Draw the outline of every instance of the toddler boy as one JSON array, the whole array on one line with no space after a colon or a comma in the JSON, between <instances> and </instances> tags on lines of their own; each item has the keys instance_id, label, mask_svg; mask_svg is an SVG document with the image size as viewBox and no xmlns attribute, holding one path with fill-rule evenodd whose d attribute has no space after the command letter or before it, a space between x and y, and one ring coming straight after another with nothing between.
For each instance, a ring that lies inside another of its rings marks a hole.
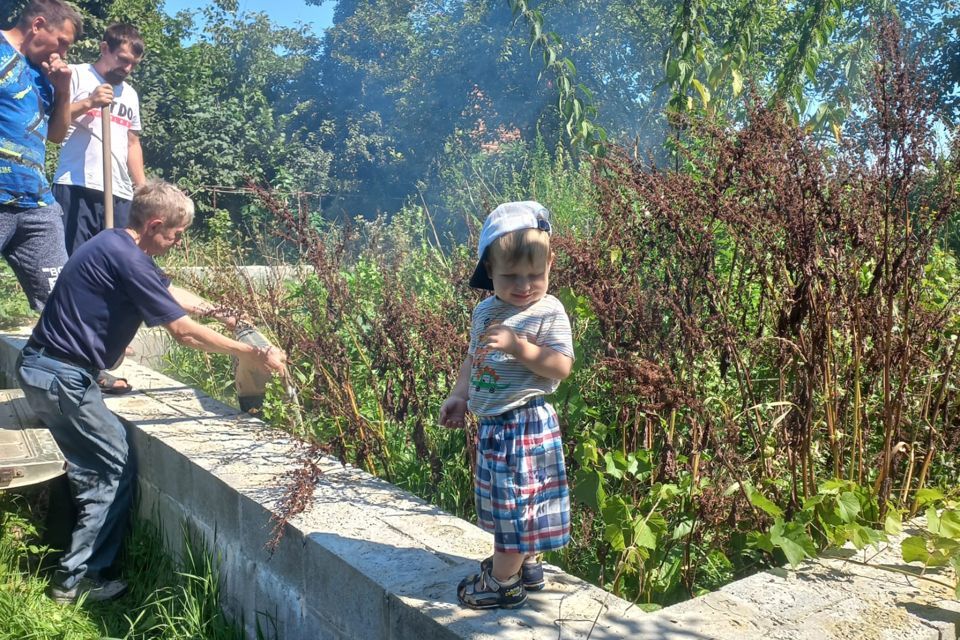
<instances>
[{"instance_id":1,"label":"toddler boy","mask_svg":"<svg viewBox=\"0 0 960 640\"><path fill-rule=\"evenodd\" d=\"M564 547L570 538L570 508L560 429L555 411L545 400L571 372L574 357L569 319L560 301L547 293L553 256L550 246L549 210L534 201L502 203L488 216L482 229L478 249L479 262L469 285L495 292L482 301L473 312L468 353L454 387L440 409L440 424L453 428L463 427L467 409L479 417L475 494L479 526L494 533L494 554L480 563L481 571L460 581L457 599L465 606L476 609L520 607L527 601L527 591L543 589L545 585L539 553Z\"/></svg>"}]
</instances>

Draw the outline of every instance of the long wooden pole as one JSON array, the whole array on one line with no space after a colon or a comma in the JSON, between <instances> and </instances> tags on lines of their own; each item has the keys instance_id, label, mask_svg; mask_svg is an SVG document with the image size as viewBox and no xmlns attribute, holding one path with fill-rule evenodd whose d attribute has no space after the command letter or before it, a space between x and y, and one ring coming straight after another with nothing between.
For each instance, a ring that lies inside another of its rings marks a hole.
<instances>
[{"instance_id":1,"label":"long wooden pole","mask_svg":"<svg viewBox=\"0 0 960 640\"><path fill-rule=\"evenodd\" d=\"M104 224L107 229L113 228L114 224L112 173L112 148L111 139L112 117L110 104L101 108L102 134L103 178L104 206Z\"/></svg>"}]
</instances>

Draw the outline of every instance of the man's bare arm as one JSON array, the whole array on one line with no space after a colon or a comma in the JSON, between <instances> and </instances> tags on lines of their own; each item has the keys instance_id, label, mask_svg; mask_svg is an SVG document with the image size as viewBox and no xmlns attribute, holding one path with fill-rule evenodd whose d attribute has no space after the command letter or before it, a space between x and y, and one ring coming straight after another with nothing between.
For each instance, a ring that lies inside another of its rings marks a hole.
<instances>
[{"instance_id":1,"label":"man's bare arm","mask_svg":"<svg viewBox=\"0 0 960 640\"><path fill-rule=\"evenodd\" d=\"M193 320L188 315L182 317L163 326L179 344L207 352L227 354L241 358L253 359L263 370L286 374L286 356L284 352L276 347L261 348L245 344L227 337Z\"/></svg>"},{"instance_id":2,"label":"man's bare arm","mask_svg":"<svg viewBox=\"0 0 960 640\"><path fill-rule=\"evenodd\" d=\"M216 307L213 303L190 291L171 284L168 289L172 296L182 309L192 316L213 318L218 320L231 330L235 328L238 318L235 312Z\"/></svg>"},{"instance_id":3,"label":"man's bare arm","mask_svg":"<svg viewBox=\"0 0 960 640\"><path fill-rule=\"evenodd\" d=\"M132 131L128 131L128 158L127 163L130 176L134 187L138 187L146 182L144 166L143 153L139 135Z\"/></svg>"}]
</instances>

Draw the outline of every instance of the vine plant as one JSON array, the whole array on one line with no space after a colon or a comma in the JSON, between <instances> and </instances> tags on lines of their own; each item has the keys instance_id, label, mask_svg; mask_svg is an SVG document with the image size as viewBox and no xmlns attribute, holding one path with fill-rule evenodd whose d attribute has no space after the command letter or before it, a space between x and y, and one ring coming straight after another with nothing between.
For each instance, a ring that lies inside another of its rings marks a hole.
<instances>
[{"instance_id":1,"label":"vine plant","mask_svg":"<svg viewBox=\"0 0 960 640\"><path fill-rule=\"evenodd\" d=\"M577 72L574 63L568 58L563 56L562 43L558 35L544 30L543 15L539 9L531 8L527 0L509 0L510 8L518 22L521 18L529 25L531 38L530 51L539 46L542 50L545 70L553 73L556 77L558 96L558 108L564 123L565 131L573 147L581 146L594 156L600 152L606 139L606 131L594 121L598 111L593 102L593 94L585 85L576 81Z\"/></svg>"},{"instance_id":2,"label":"vine plant","mask_svg":"<svg viewBox=\"0 0 960 640\"><path fill-rule=\"evenodd\" d=\"M955 496L949 496L934 488L925 488L917 491L916 500L918 507L925 507L927 528L918 535L910 536L904 539L901 544L903 559L907 562L918 561L924 563L924 569L931 567L951 566L955 575L960 576L960 503ZM954 596L960 599L960 578L953 584Z\"/></svg>"}]
</instances>

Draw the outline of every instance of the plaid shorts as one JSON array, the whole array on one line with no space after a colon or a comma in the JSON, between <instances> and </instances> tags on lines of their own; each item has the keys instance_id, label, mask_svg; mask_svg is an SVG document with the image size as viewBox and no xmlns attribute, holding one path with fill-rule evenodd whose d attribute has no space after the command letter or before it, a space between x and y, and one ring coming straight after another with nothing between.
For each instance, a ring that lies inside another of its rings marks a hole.
<instances>
[{"instance_id":1,"label":"plaid shorts","mask_svg":"<svg viewBox=\"0 0 960 640\"><path fill-rule=\"evenodd\" d=\"M479 425L475 496L479 527L494 533L495 551L530 554L561 548L570 541L570 505L560 431L555 410L539 396L522 406L497 416L481 416Z\"/></svg>"}]
</instances>

